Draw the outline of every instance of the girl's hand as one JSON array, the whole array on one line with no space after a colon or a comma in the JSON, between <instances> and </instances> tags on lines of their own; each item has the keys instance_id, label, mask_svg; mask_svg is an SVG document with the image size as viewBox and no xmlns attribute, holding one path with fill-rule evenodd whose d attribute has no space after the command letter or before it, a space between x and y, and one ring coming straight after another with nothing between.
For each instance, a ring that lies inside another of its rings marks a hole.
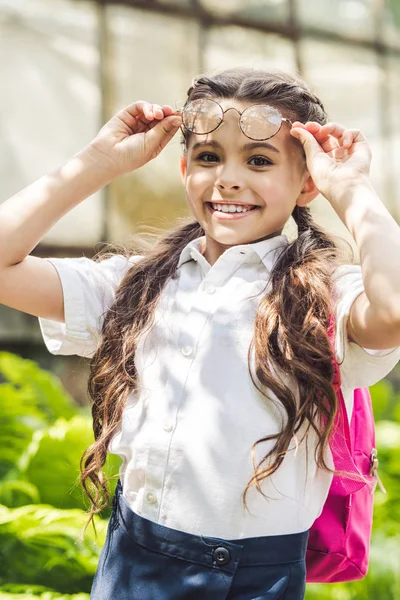
<instances>
[{"instance_id":1,"label":"girl's hand","mask_svg":"<svg viewBox=\"0 0 400 600\"><path fill-rule=\"evenodd\" d=\"M302 143L306 156L307 168L318 190L329 200L338 185L340 189L350 183L354 185L355 181L364 179L369 176L370 165L372 156L369 144L364 136L358 129L346 129L340 125L332 122L322 126L315 122L309 122L305 124L295 121L289 133Z\"/></svg>"},{"instance_id":2,"label":"girl's hand","mask_svg":"<svg viewBox=\"0 0 400 600\"><path fill-rule=\"evenodd\" d=\"M117 112L101 129L90 145L91 152L110 169L113 178L139 168L157 156L177 132L182 120L180 115L167 105L161 106L143 101L138 101Z\"/></svg>"}]
</instances>

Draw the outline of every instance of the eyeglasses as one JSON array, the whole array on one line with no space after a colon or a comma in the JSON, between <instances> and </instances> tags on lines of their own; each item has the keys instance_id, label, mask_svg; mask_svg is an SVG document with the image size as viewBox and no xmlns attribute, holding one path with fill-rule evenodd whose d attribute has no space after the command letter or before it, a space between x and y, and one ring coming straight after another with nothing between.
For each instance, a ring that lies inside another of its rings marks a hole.
<instances>
[{"instance_id":1,"label":"eyeglasses","mask_svg":"<svg viewBox=\"0 0 400 600\"><path fill-rule=\"evenodd\" d=\"M186 130L192 133L200 135L208 134L216 130L223 122L225 113L230 110L236 110L239 114L239 128L245 136L253 140L266 140L277 134L281 128L283 122L293 125L289 119L284 118L278 110L272 106L259 104L253 105L247 108L241 112L237 109L233 107L223 110L222 106L215 100L202 98L191 102L177 111L182 113L182 124Z\"/></svg>"}]
</instances>

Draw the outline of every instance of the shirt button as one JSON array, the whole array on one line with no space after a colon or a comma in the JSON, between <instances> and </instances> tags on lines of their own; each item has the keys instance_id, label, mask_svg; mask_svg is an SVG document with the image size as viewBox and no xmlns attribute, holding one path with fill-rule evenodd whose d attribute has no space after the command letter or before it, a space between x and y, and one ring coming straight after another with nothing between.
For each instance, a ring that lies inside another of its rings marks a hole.
<instances>
[{"instance_id":1,"label":"shirt button","mask_svg":"<svg viewBox=\"0 0 400 600\"><path fill-rule=\"evenodd\" d=\"M216 287L212 284L206 284L205 287L205 292L209 294L213 294L216 290Z\"/></svg>"},{"instance_id":2,"label":"shirt button","mask_svg":"<svg viewBox=\"0 0 400 600\"><path fill-rule=\"evenodd\" d=\"M146 497L147 501L151 504L155 504L157 502L157 498L155 494L153 492L149 491L148 493L147 491Z\"/></svg>"},{"instance_id":3,"label":"shirt button","mask_svg":"<svg viewBox=\"0 0 400 600\"><path fill-rule=\"evenodd\" d=\"M230 557L230 555L229 550L224 547L219 547L213 550L212 556L215 562L219 565L224 565L229 561Z\"/></svg>"},{"instance_id":4,"label":"shirt button","mask_svg":"<svg viewBox=\"0 0 400 600\"><path fill-rule=\"evenodd\" d=\"M186 346L182 348L181 351L184 356L190 356L192 353L193 352L191 347L187 346Z\"/></svg>"},{"instance_id":5,"label":"shirt button","mask_svg":"<svg viewBox=\"0 0 400 600\"><path fill-rule=\"evenodd\" d=\"M163 429L167 432L168 432L172 431L173 427L172 423L171 423L167 421L165 423L164 421Z\"/></svg>"}]
</instances>

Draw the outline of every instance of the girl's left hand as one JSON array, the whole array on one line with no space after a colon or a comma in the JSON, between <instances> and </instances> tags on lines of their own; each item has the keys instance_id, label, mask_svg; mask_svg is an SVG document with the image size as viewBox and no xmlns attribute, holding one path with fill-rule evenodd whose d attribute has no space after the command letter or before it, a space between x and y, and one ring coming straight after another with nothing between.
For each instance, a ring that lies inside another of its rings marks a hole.
<instances>
[{"instance_id":1,"label":"girl's left hand","mask_svg":"<svg viewBox=\"0 0 400 600\"><path fill-rule=\"evenodd\" d=\"M317 188L328 200L333 194L337 185L340 189L348 183L353 185L357 180L361 180L369 176L370 167L372 155L370 147L365 137L358 129L347 129L336 123L332 122L322 125L315 122L309 122L305 124L295 121L290 131L291 135L302 143L306 156L307 168Z\"/></svg>"}]
</instances>

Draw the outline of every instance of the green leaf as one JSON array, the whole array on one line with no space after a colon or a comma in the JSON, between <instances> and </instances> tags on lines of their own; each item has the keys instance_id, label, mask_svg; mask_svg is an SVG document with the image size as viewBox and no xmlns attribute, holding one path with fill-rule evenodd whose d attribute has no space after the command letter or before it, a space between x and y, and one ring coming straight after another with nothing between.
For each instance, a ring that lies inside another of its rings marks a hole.
<instances>
[{"instance_id":1,"label":"green leaf","mask_svg":"<svg viewBox=\"0 0 400 600\"><path fill-rule=\"evenodd\" d=\"M370 387L374 416L376 421L390 418L391 410L392 399L394 394L393 387L389 381L384 379L380 381L374 385Z\"/></svg>"},{"instance_id":2,"label":"green leaf","mask_svg":"<svg viewBox=\"0 0 400 600\"><path fill-rule=\"evenodd\" d=\"M0 587L0 600L89 600L89 594L82 593L70 595L61 594L58 592L44 586L27 585L15 583L11 583Z\"/></svg>"},{"instance_id":3,"label":"green leaf","mask_svg":"<svg viewBox=\"0 0 400 600\"><path fill-rule=\"evenodd\" d=\"M60 382L55 376L42 370L32 361L23 359L10 353L0 352L0 373L3 379L9 380L0 384L0 480L18 478L18 463L21 456L26 450L30 443L34 432L43 428L54 422L59 417L70 418L77 413L77 409L74 405L71 397L64 391Z\"/></svg>"},{"instance_id":4,"label":"green leaf","mask_svg":"<svg viewBox=\"0 0 400 600\"><path fill-rule=\"evenodd\" d=\"M59 417L71 418L77 411L73 399L66 391L63 387L61 382L55 375L40 368L34 361L22 358L11 353L4 352L0 352L0 371L6 380L33 402L43 416L49 424Z\"/></svg>"},{"instance_id":5,"label":"green leaf","mask_svg":"<svg viewBox=\"0 0 400 600\"><path fill-rule=\"evenodd\" d=\"M29 504L37 504L41 502L38 488L28 481L16 480L8 480L6 481L0 482L0 504L6 505L8 507L17 507Z\"/></svg>"},{"instance_id":6,"label":"green leaf","mask_svg":"<svg viewBox=\"0 0 400 600\"><path fill-rule=\"evenodd\" d=\"M77 416L70 420L59 419L52 427L35 432L32 442L20 462L21 470L25 477L39 490L41 501L59 508L80 508L85 510L89 509L89 501L80 484L80 458L86 448L93 443L94 438L91 421L87 418ZM110 487L110 494L114 491L121 459L110 455L103 470L108 478L113 475L114 479ZM108 513L101 514L105 517L109 516L112 509L108 508Z\"/></svg>"},{"instance_id":7,"label":"green leaf","mask_svg":"<svg viewBox=\"0 0 400 600\"><path fill-rule=\"evenodd\" d=\"M94 441L90 419L77 416L70 420L60 419L52 426L35 433L31 444L28 448L26 454L20 461L27 464L23 471L29 481L34 484L39 491L42 502L61 508L79 508L86 509L88 505L79 482L79 466L82 453Z\"/></svg>"},{"instance_id":8,"label":"green leaf","mask_svg":"<svg viewBox=\"0 0 400 600\"><path fill-rule=\"evenodd\" d=\"M75 593L82 592L89 593L97 565L100 552L105 539L107 522L97 517L95 519L98 538L96 543L92 527L87 528L83 542L78 539L87 516L82 510L58 510L48 505L28 505L14 509L9 509L0 505L0 584L14 582L47 586L63 593Z\"/></svg>"}]
</instances>

